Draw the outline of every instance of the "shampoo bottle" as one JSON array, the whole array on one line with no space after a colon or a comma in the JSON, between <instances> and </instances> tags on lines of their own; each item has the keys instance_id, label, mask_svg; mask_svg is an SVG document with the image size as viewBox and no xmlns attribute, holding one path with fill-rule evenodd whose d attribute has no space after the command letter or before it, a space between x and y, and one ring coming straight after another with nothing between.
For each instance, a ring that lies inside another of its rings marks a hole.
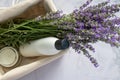
<instances>
[{"instance_id":1,"label":"shampoo bottle","mask_svg":"<svg viewBox=\"0 0 120 80\"><path fill-rule=\"evenodd\" d=\"M60 51L65 49L69 47L69 43L67 39L59 40L58 38L52 37L46 37L48 38L44 38L33 41L28 44L27 44L20 46L20 53L25 57L30 57L41 56L44 55L42 56L49 55L54 55L60 52Z\"/></svg>"}]
</instances>

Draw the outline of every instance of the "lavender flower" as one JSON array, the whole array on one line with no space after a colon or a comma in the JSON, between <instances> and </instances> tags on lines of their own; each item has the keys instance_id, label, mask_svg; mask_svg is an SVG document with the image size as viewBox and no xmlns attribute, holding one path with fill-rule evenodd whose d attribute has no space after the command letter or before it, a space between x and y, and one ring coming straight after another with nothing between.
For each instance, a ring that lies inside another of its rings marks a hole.
<instances>
[{"instance_id":1,"label":"lavender flower","mask_svg":"<svg viewBox=\"0 0 120 80\"><path fill-rule=\"evenodd\" d=\"M116 19L113 19L110 21L117 25L120 25L120 18L114 18Z\"/></svg>"},{"instance_id":2,"label":"lavender flower","mask_svg":"<svg viewBox=\"0 0 120 80\"><path fill-rule=\"evenodd\" d=\"M103 41L107 43L111 44L111 46L118 46L120 41L120 36L117 30L115 30L119 28L114 25L119 25L120 23L120 18L115 18L111 20L111 18L115 16L114 13L118 12L120 10L120 6L119 4L107 5L109 2L110 1L106 1L98 4L98 5L87 7L90 3L93 0L89 0L78 9L75 9L68 17L68 15L63 18L61 22L58 22L59 29L61 29L64 33L63 35L69 40L70 44L70 45L75 51L79 53L83 52L84 55L90 59L90 60L94 65L94 66L98 67L98 64L96 60L91 56L87 50L88 49L94 52L95 52L95 49L91 46L93 45L89 45L89 43L96 43L98 40Z\"/></svg>"},{"instance_id":3,"label":"lavender flower","mask_svg":"<svg viewBox=\"0 0 120 80\"><path fill-rule=\"evenodd\" d=\"M74 10L73 12L67 15L63 14L62 13L61 15L62 11L59 11L55 13L49 13L45 16L40 16L36 18L34 19L36 20L27 20L21 21L17 23L16 22L4 25L0 25L1 29L0 34L0 45L10 46L17 47L15 46L19 47L20 44L24 44L26 42L38 39L40 38L52 36L57 37L61 39L66 39L69 41L70 47L72 47L78 54L83 53L91 62L95 67L98 67L99 66L96 59L90 55L88 50L95 52L95 50L91 44L101 41L108 43L112 46L116 46L116 47L120 46L120 18L118 17L116 17L115 13L120 11L120 4L115 4L109 5L109 0L106 1L98 4L97 5L89 6L89 5L92 1L93 0L89 0L79 8ZM5 27L5 26L9 26L10 27ZM14 39L14 43L13 41Z\"/></svg>"},{"instance_id":4,"label":"lavender flower","mask_svg":"<svg viewBox=\"0 0 120 80\"><path fill-rule=\"evenodd\" d=\"M79 8L81 9L81 10L88 6L93 0L89 0Z\"/></svg>"},{"instance_id":5,"label":"lavender flower","mask_svg":"<svg viewBox=\"0 0 120 80\"><path fill-rule=\"evenodd\" d=\"M43 17L39 16L36 18L35 19L36 21L47 20L53 20L62 18L61 14L62 12L63 11L58 11L55 13L51 12L46 14L47 15Z\"/></svg>"}]
</instances>

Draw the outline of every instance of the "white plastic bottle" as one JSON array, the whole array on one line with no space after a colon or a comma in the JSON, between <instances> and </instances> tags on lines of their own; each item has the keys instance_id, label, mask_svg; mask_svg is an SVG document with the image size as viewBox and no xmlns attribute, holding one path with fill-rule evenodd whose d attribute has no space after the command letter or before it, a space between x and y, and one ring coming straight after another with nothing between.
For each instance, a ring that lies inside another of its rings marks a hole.
<instances>
[{"instance_id":1,"label":"white plastic bottle","mask_svg":"<svg viewBox=\"0 0 120 80\"><path fill-rule=\"evenodd\" d=\"M65 49L69 47L69 43L66 39L60 40L58 38L52 37L46 37L48 38L44 38L37 40L31 42L31 43L20 46L20 53L25 57L31 57L45 55L54 55L60 52L60 51Z\"/></svg>"}]
</instances>

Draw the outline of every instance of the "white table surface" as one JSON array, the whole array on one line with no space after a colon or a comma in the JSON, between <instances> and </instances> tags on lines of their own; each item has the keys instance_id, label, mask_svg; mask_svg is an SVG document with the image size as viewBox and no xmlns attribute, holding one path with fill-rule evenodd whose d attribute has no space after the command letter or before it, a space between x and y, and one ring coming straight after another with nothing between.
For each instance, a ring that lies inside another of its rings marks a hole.
<instances>
[{"instance_id":1,"label":"white table surface","mask_svg":"<svg viewBox=\"0 0 120 80\"><path fill-rule=\"evenodd\" d=\"M97 42L99 43L94 44L94 47L96 47L96 52L94 53L91 52L91 53L98 61L100 66L97 68L93 67L93 66L90 62L84 55L75 53L71 48L70 51L62 57L61 58L46 65L25 76L17 80L120 80L120 50L116 48L113 48L109 45L102 42ZM64 11L64 13L69 13L75 8L79 7L85 0L54 0L55 3L57 8ZM0 6L10 6L11 3L7 1L13 1L11 0L0 0ZM95 1L91 3L94 4L105 0L94 0ZM115 2L120 2L120 0L111 0L111 1L117 3Z\"/></svg>"}]
</instances>

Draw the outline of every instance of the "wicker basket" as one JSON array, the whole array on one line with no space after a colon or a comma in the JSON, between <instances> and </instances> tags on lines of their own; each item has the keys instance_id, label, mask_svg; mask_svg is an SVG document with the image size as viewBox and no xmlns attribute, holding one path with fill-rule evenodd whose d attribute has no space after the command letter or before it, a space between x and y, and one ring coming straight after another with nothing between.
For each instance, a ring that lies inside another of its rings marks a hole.
<instances>
[{"instance_id":1,"label":"wicker basket","mask_svg":"<svg viewBox=\"0 0 120 80\"><path fill-rule=\"evenodd\" d=\"M39 68L39 67L43 67L42 66L47 64L55 60L60 57L64 54L65 54L67 50L63 50L65 51L62 51L56 55L50 56L43 56L35 58L28 58L22 57L20 64L16 67L9 68L5 68L1 66L0 67L0 80L15 80L25 75L26 75L31 72ZM24 19L33 18L39 15L45 15L46 13L47 12L52 11L56 11L56 9L54 3L53 4L52 0L46 0L42 1L42 2L30 7L30 8L25 11L23 11L25 12L19 15L8 16L8 17L4 19L4 16L3 19L0 21L4 20L3 21L13 18L20 18ZM8 10L7 8L6 10Z\"/></svg>"}]
</instances>

